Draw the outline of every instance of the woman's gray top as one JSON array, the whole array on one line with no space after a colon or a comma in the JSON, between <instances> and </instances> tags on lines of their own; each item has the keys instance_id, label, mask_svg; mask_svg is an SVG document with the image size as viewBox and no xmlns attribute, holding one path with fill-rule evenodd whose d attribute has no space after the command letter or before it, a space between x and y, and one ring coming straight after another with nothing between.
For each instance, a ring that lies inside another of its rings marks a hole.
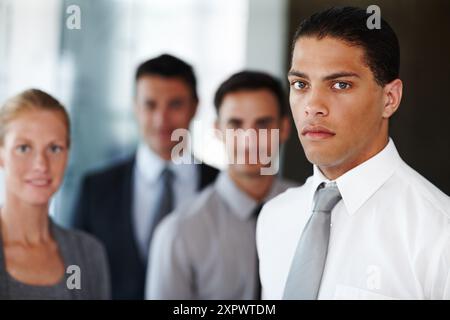
<instances>
[{"instance_id":1,"label":"woman's gray top","mask_svg":"<svg viewBox=\"0 0 450 320\"><path fill-rule=\"evenodd\" d=\"M110 285L108 264L105 250L98 240L87 234L81 231L64 229L50 220L51 231L54 238L58 245L61 257L62 257L66 271L64 277L56 284L51 286L31 285L23 283L15 279L7 272L1 233L0 234L0 299L106 299L110 299Z\"/></svg>"}]
</instances>

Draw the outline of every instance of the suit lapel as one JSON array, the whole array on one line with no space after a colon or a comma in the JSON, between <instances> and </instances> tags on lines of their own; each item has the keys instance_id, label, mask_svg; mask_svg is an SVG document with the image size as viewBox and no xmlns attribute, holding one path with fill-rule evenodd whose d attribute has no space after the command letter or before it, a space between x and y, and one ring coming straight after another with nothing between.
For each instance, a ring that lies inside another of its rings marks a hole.
<instances>
[{"instance_id":1,"label":"suit lapel","mask_svg":"<svg viewBox=\"0 0 450 320\"><path fill-rule=\"evenodd\" d=\"M123 203L122 201L121 215L122 219L121 220L125 234L123 241L127 241L129 248L131 251L135 261L139 263L139 268L145 271L145 264L140 255L139 252L136 240L133 223L133 202L134 176L135 158L134 156L125 168L124 177L124 182L122 191Z\"/></svg>"}]
</instances>

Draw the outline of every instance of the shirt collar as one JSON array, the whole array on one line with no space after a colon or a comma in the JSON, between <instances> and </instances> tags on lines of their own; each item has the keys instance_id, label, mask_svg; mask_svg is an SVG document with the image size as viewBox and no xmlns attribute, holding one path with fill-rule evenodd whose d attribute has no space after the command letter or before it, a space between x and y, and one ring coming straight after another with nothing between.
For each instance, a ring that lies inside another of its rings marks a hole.
<instances>
[{"instance_id":1,"label":"shirt collar","mask_svg":"<svg viewBox=\"0 0 450 320\"><path fill-rule=\"evenodd\" d=\"M388 143L384 149L374 156L356 167L350 170L335 180L342 197L343 201L348 213L352 215L391 177L401 160L397 150L392 139L390 137ZM311 203L318 186L323 182L331 182L326 178L318 167L314 164L313 188L311 191Z\"/></svg>"},{"instance_id":2,"label":"shirt collar","mask_svg":"<svg viewBox=\"0 0 450 320\"><path fill-rule=\"evenodd\" d=\"M163 169L167 166L172 170L176 179L183 181L191 181L196 178L196 166L194 165L194 158L190 152L184 152L182 156L175 163L172 161L166 161L160 157L144 143L140 143L137 150L136 157L136 168L139 175L143 178L146 183L155 183L159 177Z\"/></svg>"},{"instance_id":3,"label":"shirt collar","mask_svg":"<svg viewBox=\"0 0 450 320\"><path fill-rule=\"evenodd\" d=\"M222 171L217 178L214 186L220 197L224 200L226 204L237 217L243 220L246 220L251 218L253 212L260 203L259 203L248 195L236 185L229 175L228 171ZM280 182L276 179L275 179L268 194L262 202L266 202L276 196L279 192L279 186Z\"/></svg>"},{"instance_id":4,"label":"shirt collar","mask_svg":"<svg viewBox=\"0 0 450 320\"><path fill-rule=\"evenodd\" d=\"M315 164L313 167L313 173L312 186L309 193L309 199L310 209L308 212L312 213L314 196L317 189L318 189L319 185L323 183L327 183L331 182L321 171Z\"/></svg>"}]
</instances>

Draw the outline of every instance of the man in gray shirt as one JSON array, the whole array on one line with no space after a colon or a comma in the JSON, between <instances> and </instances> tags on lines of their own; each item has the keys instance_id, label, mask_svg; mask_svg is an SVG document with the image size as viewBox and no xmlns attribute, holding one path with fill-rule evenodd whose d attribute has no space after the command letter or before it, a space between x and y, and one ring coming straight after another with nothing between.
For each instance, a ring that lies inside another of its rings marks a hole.
<instances>
[{"instance_id":1,"label":"man in gray shirt","mask_svg":"<svg viewBox=\"0 0 450 320\"><path fill-rule=\"evenodd\" d=\"M255 239L255 233L257 216L263 204L294 185L276 177L279 144L288 139L290 127L284 93L280 82L266 73L243 71L232 76L221 85L215 95L215 105L217 110L216 133L224 143L229 159L228 169L220 174L216 182L201 193L195 200L180 208L163 220L155 232L150 252L151 257L147 272L146 299L260 299L260 287Z\"/></svg>"}]
</instances>

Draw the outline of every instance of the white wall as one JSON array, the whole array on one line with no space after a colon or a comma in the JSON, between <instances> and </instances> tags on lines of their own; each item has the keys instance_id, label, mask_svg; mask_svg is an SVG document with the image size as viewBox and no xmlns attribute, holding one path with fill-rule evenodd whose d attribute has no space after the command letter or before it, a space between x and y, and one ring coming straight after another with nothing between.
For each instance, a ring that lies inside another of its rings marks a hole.
<instances>
[{"instance_id":1,"label":"white wall","mask_svg":"<svg viewBox=\"0 0 450 320\"><path fill-rule=\"evenodd\" d=\"M249 68L261 70L268 72L280 78L284 81L286 77L285 62L289 45L286 40L288 35L288 0L249 0L247 39L246 66Z\"/></svg>"}]
</instances>

